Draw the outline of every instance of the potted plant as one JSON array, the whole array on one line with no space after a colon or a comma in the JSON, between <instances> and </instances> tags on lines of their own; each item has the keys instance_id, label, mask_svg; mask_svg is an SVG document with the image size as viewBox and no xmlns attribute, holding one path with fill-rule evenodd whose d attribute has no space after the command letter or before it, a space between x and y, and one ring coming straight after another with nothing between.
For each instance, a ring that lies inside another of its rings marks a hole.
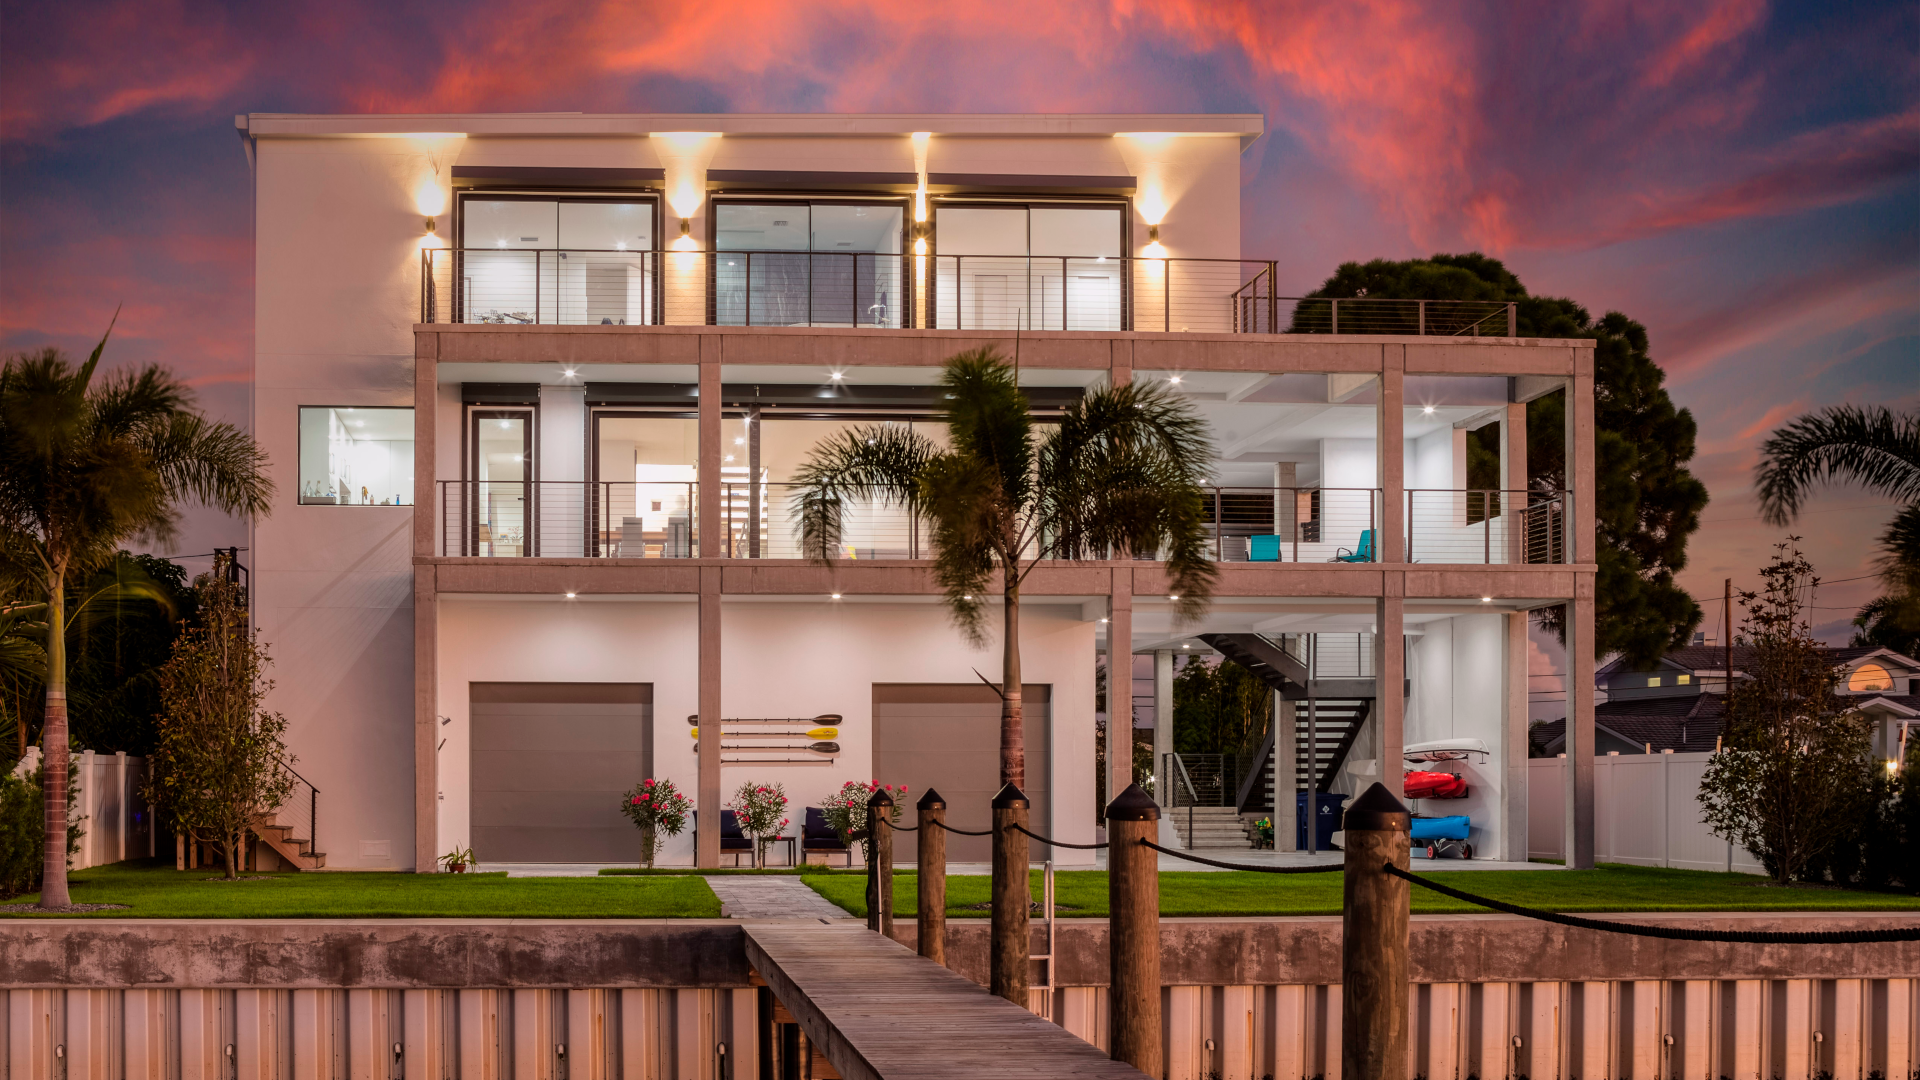
<instances>
[{"instance_id":1,"label":"potted plant","mask_svg":"<svg viewBox=\"0 0 1920 1080\"><path fill-rule=\"evenodd\" d=\"M884 790L895 800L889 818L893 823L899 820L908 789L903 783L897 787L874 780L870 782L846 781L840 790L821 802L823 814L828 824L849 844L857 840L861 842L863 859L871 864L872 852L871 823L869 819L868 803L874 793Z\"/></svg>"},{"instance_id":2,"label":"potted plant","mask_svg":"<svg viewBox=\"0 0 1920 1080\"><path fill-rule=\"evenodd\" d=\"M751 838L754 844L754 864L756 868L765 868L765 847L789 822L786 812L788 799L781 784L748 782L739 788L728 808L734 811L736 823L743 834Z\"/></svg>"},{"instance_id":3,"label":"potted plant","mask_svg":"<svg viewBox=\"0 0 1920 1080\"><path fill-rule=\"evenodd\" d=\"M1271 817L1258 819L1255 823L1255 837L1258 848L1271 850L1274 846L1274 824Z\"/></svg>"},{"instance_id":4,"label":"potted plant","mask_svg":"<svg viewBox=\"0 0 1920 1080\"><path fill-rule=\"evenodd\" d=\"M467 868L476 861L471 847L464 847L456 845L451 851L439 857L439 862L444 865L449 872L458 874L466 872Z\"/></svg>"},{"instance_id":5,"label":"potted plant","mask_svg":"<svg viewBox=\"0 0 1920 1080\"><path fill-rule=\"evenodd\" d=\"M658 849L659 837L663 831L667 836L678 835L685 827L693 802L682 794L671 780L647 778L623 796L622 811L639 828L641 835L641 866L652 869Z\"/></svg>"}]
</instances>

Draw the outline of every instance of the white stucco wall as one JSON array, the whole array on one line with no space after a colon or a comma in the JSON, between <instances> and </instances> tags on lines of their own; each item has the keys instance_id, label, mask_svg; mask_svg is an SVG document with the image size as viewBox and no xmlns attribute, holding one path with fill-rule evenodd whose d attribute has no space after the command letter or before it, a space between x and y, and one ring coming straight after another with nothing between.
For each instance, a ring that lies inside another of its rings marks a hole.
<instances>
[{"instance_id":1,"label":"white stucco wall","mask_svg":"<svg viewBox=\"0 0 1920 1080\"><path fill-rule=\"evenodd\" d=\"M872 780L873 683L971 683L1000 671L999 646L970 650L939 607L926 603L731 602L722 606L723 710L726 717L803 717L840 713L842 754L832 766L730 766L723 771L724 793L751 779L782 782L796 808L816 804L848 779ZM510 600L441 598L438 713L449 718L440 755L441 813L436 851L468 843L468 683L476 681L592 681L652 683L654 690L655 773L672 779L690 794L697 788L697 760L685 720L697 710L697 606L688 600ZM1083 620L1080 608L1029 605L1022 618L1024 682L1052 684L1052 821L1034 826L1070 842L1091 843L1094 835L1094 624ZM663 860L691 863L691 834L683 834L663 849ZM1056 862L1091 861L1091 853L1057 850Z\"/></svg>"},{"instance_id":2,"label":"white stucco wall","mask_svg":"<svg viewBox=\"0 0 1920 1080\"><path fill-rule=\"evenodd\" d=\"M1504 701L1505 619L1501 614L1455 616L1423 623L1423 634L1409 638L1408 672L1411 688L1405 716L1404 742L1410 744L1452 737L1481 739L1492 753L1486 761L1463 761L1434 766L1406 765L1402 768L1457 772L1468 780L1469 795L1458 800L1422 800L1411 804L1414 812L1432 816L1465 814L1472 819L1470 840L1477 858L1499 858L1501 853L1504 768L1501 756Z\"/></svg>"}]
</instances>

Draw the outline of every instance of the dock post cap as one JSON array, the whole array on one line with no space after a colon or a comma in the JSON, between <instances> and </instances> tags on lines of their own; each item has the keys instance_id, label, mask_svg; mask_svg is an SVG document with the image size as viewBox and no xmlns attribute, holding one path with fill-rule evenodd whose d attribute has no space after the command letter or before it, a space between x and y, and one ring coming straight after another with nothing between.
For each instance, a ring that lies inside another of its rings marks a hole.
<instances>
[{"instance_id":1,"label":"dock post cap","mask_svg":"<svg viewBox=\"0 0 1920 1080\"><path fill-rule=\"evenodd\" d=\"M1382 783L1375 782L1345 810L1342 826L1346 831L1389 831L1410 832L1410 812Z\"/></svg>"},{"instance_id":2,"label":"dock post cap","mask_svg":"<svg viewBox=\"0 0 1920 1080\"><path fill-rule=\"evenodd\" d=\"M883 788L876 788L870 794L866 806L871 807L891 807L895 804L890 793Z\"/></svg>"},{"instance_id":3,"label":"dock post cap","mask_svg":"<svg viewBox=\"0 0 1920 1080\"><path fill-rule=\"evenodd\" d=\"M943 797L933 788L929 787L917 801L916 806L921 809L946 809L946 803Z\"/></svg>"},{"instance_id":4,"label":"dock post cap","mask_svg":"<svg viewBox=\"0 0 1920 1080\"><path fill-rule=\"evenodd\" d=\"M1157 821L1160 817L1160 809L1154 800L1135 782L1121 792L1106 808L1105 817L1109 820L1132 821Z\"/></svg>"},{"instance_id":5,"label":"dock post cap","mask_svg":"<svg viewBox=\"0 0 1920 1080\"><path fill-rule=\"evenodd\" d=\"M1003 786L993 799L991 805L993 809L1029 808L1030 804L1029 800L1017 786L1009 782Z\"/></svg>"}]
</instances>

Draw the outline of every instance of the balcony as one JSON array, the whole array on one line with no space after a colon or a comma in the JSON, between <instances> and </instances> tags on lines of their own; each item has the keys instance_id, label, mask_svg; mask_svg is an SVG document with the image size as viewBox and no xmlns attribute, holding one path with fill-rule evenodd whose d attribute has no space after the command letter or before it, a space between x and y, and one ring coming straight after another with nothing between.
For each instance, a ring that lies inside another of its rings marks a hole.
<instances>
[{"instance_id":1,"label":"balcony","mask_svg":"<svg viewBox=\"0 0 1920 1080\"><path fill-rule=\"evenodd\" d=\"M700 554L697 483L526 481L439 481L435 508L439 555L453 557L506 558L688 559ZM1204 489L1208 553L1217 562L1365 564L1380 561L1381 493L1378 489L1212 487ZM1471 564L1564 563L1566 497L1492 491L1407 491L1406 544L1409 561ZM728 482L720 484L718 557L733 559L805 559L794 515L797 484ZM929 559L928 527L903 507L873 500L842 506L843 533L833 557L851 561Z\"/></svg>"},{"instance_id":2,"label":"balcony","mask_svg":"<svg viewBox=\"0 0 1920 1080\"><path fill-rule=\"evenodd\" d=\"M1269 261L1176 258L901 255L824 251L700 251L426 248L421 253L420 322L516 325L691 325L1014 331L1274 333L1513 337L1516 330L1515 305L1496 302L1303 298L1277 295L1275 263Z\"/></svg>"}]
</instances>

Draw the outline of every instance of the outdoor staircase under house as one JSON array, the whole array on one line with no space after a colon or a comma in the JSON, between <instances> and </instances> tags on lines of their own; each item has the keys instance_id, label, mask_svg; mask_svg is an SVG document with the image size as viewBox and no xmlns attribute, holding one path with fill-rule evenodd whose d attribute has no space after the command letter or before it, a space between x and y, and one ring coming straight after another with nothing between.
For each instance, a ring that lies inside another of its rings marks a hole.
<instances>
[{"instance_id":1,"label":"outdoor staircase under house","mask_svg":"<svg viewBox=\"0 0 1920 1080\"><path fill-rule=\"evenodd\" d=\"M257 818L253 831L257 837L276 853L282 861L300 870L315 870L325 866L326 854L312 850L313 842L311 838L303 839L293 837L293 826L279 824L271 815L262 815Z\"/></svg>"},{"instance_id":2,"label":"outdoor staircase under house","mask_svg":"<svg viewBox=\"0 0 1920 1080\"><path fill-rule=\"evenodd\" d=\"M1328 792L1370 715L1378 684L1372 676L1309 678L1304 662L1272 641L1259 634L1205 634L1200 638L1230 661L1249 670L1296 708L1295 791ZM1270 729L1228 810L1234 813L1263 814L1275 810L1275 779L1274 731ZM1314 716L1311 741L1308 717L1310 709Z\"/></svg>"},{"instance_id":3,"label":"outdoor staircase under house","mask_svg":"<svg viewBox=\"0 0 1920 1080\"><path fill-rule=\"evenodd\" d=\"M1173 822L1183 849L1248 849L1254 846L1248 823L1235 807L1199 806L1182 806L1165 812Z\"/></svg>"}]
</instances>

